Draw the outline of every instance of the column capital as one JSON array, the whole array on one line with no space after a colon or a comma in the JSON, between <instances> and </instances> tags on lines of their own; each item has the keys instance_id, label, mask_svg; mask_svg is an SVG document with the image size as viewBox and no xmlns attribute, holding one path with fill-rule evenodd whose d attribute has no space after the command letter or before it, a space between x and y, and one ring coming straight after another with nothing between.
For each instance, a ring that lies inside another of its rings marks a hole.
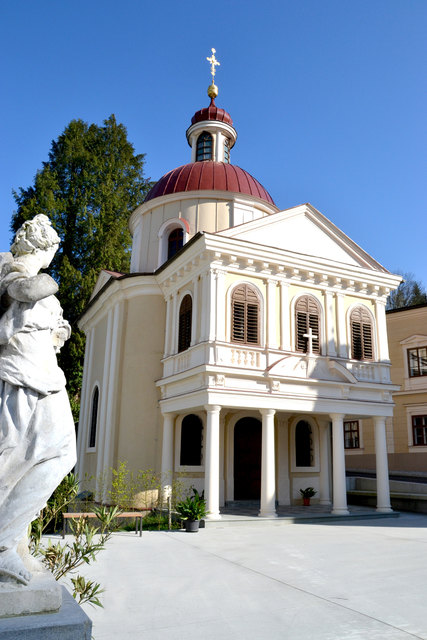
<instances>
[{"instance_id":1,"label":"column capital","mask_svg":"<svg viewBox=\"0 0 427 640\"><path fill-rule=\"evenodd\" d=\"M209 413L219 413L222 407L219 405L204 405L204 409Z\"/></svg>"},{"instance_id":2,"label":"column capital","mask_svg":"<svg viewBox=\"0 0 427 640\"><path fill-rule=\"evenodd\" d=\"M165 418L175 418L177 414L175 412L161 411L162 417Z\"/></svg>"},{"instance_id":3,"label":"column capital","mask_svg":"<svg viewBox=\"0 0 427 640\"><path fill-rule=\"evenodd\" d=\"M329 415L332 420L343 420L345 416L345 414L339 413L331 413Z\"/></svg>"},{"instance_id":4,"label":"column capital","mask_svg":"<svg viewBox=\"0 0 427 640\"><path fill-rule=\"evenodd\" d=\"M259 410L262 416L274 416L276 412L276 410L275 409L263 408Z\"/></svg>"}]
</instances>

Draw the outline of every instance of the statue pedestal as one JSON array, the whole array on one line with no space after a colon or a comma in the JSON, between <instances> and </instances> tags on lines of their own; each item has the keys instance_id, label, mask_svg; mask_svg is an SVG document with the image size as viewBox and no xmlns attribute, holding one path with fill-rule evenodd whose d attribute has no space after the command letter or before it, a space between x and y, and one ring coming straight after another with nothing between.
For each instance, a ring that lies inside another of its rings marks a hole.
<instances>
[{"instance_id":1,"label":"statue pedestal","mask_svg":"<svg viewBox=\"0 0 427 640\"><path fill-rule=\"evenodd\" d=\"M0 640L91 640L92 622L65 588L58 583L47 570L33 572L33 577L27 586L21 585L14 582L0 582Z\"/></svg>"}]
</instances>

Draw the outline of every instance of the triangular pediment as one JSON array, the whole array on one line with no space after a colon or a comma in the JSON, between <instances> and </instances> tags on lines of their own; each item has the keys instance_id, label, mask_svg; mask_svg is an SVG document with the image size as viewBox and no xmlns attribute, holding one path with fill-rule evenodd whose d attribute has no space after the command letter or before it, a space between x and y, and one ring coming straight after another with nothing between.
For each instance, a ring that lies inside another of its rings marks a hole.
<instances>
[{"instance_id":1,"label":"triangular pediment","mask_svg":"<svg viewBox=\"0 0 427 640\"><path fill-rule=\"evenodd\" d=\"M294 252L309 256L327 258L334 261L388 273L387 270L355 243L322 214L309 204L305 204L236 226L220 232L221 235Z\"/></svg>"},{"instance_id":2,"label":"triangular pediment","mask_svg":"<svg viewBox=\"0 0 427 640\"><path fill-rule=\"evenodd\" d=\"M111 279L116 279L124 274L107 270L102 270L99 275L93 290L89 299L92 300L107 283Z\"/></svg>"}]
</instances>

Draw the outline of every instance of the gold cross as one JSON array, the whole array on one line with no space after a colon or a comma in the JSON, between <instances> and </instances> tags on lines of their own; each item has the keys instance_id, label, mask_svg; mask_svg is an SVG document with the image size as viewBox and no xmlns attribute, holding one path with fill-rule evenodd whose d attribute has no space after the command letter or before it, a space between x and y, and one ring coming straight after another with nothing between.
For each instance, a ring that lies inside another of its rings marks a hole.
<instances>
[{"instance_id":1,"label":"gold cross","mask_svg":"<svg viewBox=\"0 0 427 640\"><path fill-rule=\"evenodd\" d=\"M219 61L216 60L215 55L216 51L213 47L211 50L212 52L212 56L206 58L208 62L209 62L211 66L212 84L214 84L214 78L216 71L215 67L220 65Z\"/></svg>"}]
</instances>

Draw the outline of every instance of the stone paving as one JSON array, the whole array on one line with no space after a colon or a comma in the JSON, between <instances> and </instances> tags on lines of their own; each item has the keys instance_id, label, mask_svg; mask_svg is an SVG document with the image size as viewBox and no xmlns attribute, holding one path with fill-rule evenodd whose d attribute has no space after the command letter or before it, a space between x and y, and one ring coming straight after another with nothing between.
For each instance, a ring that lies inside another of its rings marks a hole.
<instances>
[{"instance_id":1,"label":"stone paving","mask_svg":"<svg viewBox=\"0 0 427 640\"><path fill-rule=\"evenodd\" d=\"M205 529L196 534L181 532L143 532L142 539L132 533L117 533L94 565L81 569L85 576L100 582L106 591L103 597L104 609L84 608L94 623L94 640L118 640L132 638L156 640L198 638L205 640L392 640L427 639L427 515L401 514L399 518L322 520L315 524L302 520L290 525L280 518L259 525L251 521L242 526L226 525Z\"/></svg>"}]
</instances>

